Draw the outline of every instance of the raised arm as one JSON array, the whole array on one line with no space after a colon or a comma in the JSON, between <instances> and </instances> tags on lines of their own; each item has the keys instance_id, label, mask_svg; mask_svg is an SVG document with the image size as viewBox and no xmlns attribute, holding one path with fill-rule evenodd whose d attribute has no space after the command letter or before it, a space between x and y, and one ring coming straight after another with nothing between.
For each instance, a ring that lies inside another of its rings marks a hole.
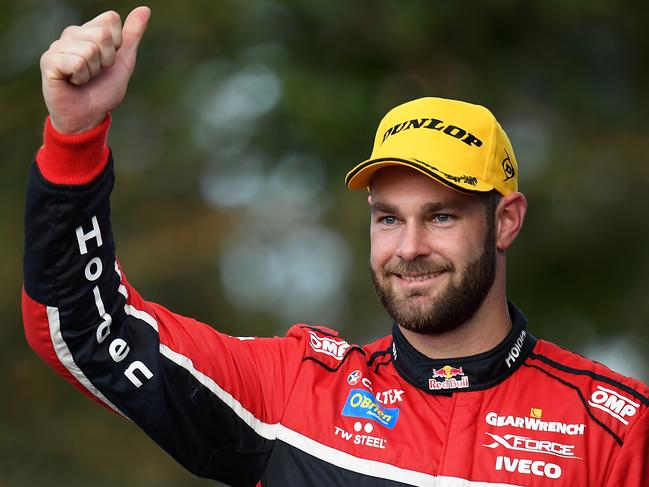
<instances>
[{"instance_id":1,"label":"raised arm","mask_svg":"<svg viewBox=\"0 0 649 487\"><path fill-rule=\"evenodd\" d=\"M145 300L130 286L115 256L115 245L111 229L109 198L114 182L113 163L106 141L110 119L108 113L121 103L135 65L135 56L151 11L143 6L130 13L122 28L118 14L107 11L81 27L69 27L41 58L44 96L50 115L45 128L44 142L31 169L26 196L23 316L26 336L33 349L58 373L93 400L138 424L144 431L191 472L237 485L253 485L258 481L276 438L276 430L299 366L304 343L298 331L293 337L245 340L225 335L206 325L173 313L159 305Z\"/></svg>"}]
</instances>

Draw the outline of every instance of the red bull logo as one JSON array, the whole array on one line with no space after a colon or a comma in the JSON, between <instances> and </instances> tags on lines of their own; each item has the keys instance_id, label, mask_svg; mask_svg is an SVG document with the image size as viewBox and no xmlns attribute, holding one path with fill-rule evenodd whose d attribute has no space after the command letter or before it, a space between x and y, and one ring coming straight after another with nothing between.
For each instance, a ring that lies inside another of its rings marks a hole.
<instances>
[{"instance_id":1,"label":"red bull logo","mask_svg":"<svg viewBox=\"0 0 649 487\"><path fill-rule=\"evenodd\" d=\"M429 379L429 389L433 390L452 389L465 388L469 387L469 378L464 373L462 367L454 367L449 365L445 365L439 369L433 369L432 378Z\"/></svg>"}]
</instances>

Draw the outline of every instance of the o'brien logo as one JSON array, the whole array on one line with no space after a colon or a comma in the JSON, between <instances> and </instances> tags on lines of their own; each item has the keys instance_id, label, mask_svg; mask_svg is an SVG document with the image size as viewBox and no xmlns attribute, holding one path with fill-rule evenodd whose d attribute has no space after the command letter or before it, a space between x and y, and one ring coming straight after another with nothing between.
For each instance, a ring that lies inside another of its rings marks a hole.
<instances>
[{"instance_id":1,"label":"o'brien logo","mask_svg":"<svg viewBox=\"0 0 649 487\"><path fill-rule=\"evenodd\" d=\"M458 368L447 365L439 369L433 369L433 377L429 379L429 389L433 390L454 389L465 388L469 387L469 378L465 375L464 375L462 367ZM460 378L455 378L460 375Z\"/></svg>"},{"instance_id":2,"label":"o'brien logo","mask_svg":"<svg viewBox=\"0 0 649 487\"><path fill-rule=\"evenodd\" d=\"M388 428L392 429L395 425L399 415L399 408L384 408L370 392L362 389L352 389L347 399L342 412L342 416L360 418L371 420L376 422Z\"/></svg>"},{"instance_id":3,"label":"o'brien logo","mask_svg":"<svg viewBox=\"0 0 649 487\"><path fill-rule=\"evenodd\" d=\"M335 340L329 337L319 337L313 331L309 331L310 338L309 343L311 347L314 351L328 355L338 360L343 360L345 353L349 348L351 346L343 340Z\"/></svg>"},{"instance_id":4,"label":"o'brien logo","mask_svg":"<svg viewBox=\"0 0 649 487\"><path fill-rule=\"evenodd\" d=\"M383 135L382 144L389 137L405 130L424 128L439 131L449 136L460 140L470 146L480 147L484 143L475 136L464 129L454 125L446 124L441 120L433 118L422 118L409 120L399 123L388 129Z\"/></svg>"},{"instance_id":5,"label":"o'brien logo","mask_svg":"<svg viewBox=\"0 0 649 487\"><path fill-rule=\"evenodd\" d=\"M634 416L641 405L612 390L597 385L597 389L592 394L588 402L591 406L599 409L607 413L624 424L628 425L627 417Z\"/></svg>"}]
</instances>

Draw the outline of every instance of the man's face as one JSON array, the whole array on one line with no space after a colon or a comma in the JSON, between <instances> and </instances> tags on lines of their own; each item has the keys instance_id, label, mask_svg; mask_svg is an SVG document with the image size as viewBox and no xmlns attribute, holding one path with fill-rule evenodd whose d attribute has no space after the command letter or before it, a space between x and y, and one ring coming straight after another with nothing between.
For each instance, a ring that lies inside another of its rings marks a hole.
<instances>
[{"instance_id":1,"label":"man's face","mask_svg":"<svg viewBox=\"0 0 649 487\"><path fill-rule=\"evenodd\" d=\"M494 281L496 263L495 228L492 217L488 220L485 199L457 192L412 169L397 167L388 167L377 172L373 179L370 199L371 209L371 246L370 269L376 291L383 305L396 322L407 329L424 334L439 334L455 329L474 315L484 300Z\"/></svg>"}]
</instances>

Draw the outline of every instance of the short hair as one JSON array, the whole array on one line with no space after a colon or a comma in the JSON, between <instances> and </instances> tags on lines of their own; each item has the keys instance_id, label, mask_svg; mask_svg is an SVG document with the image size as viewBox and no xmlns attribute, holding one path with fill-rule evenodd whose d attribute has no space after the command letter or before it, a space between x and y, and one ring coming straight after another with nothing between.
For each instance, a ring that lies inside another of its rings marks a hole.
<instances>
[{"instance_id":1,"label":"short hair","mask_svg":"<svg viewBox=\"0 0 649 487\"><path fill-rule=\"evenodd\" d=\"M487 209L490 213L493 213L497 207L502 197L502 196L497 190L493 189L493 190L483 193L480 195L484 202Z\"/></svg>"},{"instance_id":2,"label":"short hair","mask_svg":"<svg viewBox=\"0 0 649 487\"><path fill-rule=\"evenodd\" d=\"M493 189L493 190L487 192L479 193L478 196L482 201L485 207L487 220L487 223L491 231L495 231L495 212L498 205L502 197L502 196L497 190Z\"/></svg>"}]
</instances>

